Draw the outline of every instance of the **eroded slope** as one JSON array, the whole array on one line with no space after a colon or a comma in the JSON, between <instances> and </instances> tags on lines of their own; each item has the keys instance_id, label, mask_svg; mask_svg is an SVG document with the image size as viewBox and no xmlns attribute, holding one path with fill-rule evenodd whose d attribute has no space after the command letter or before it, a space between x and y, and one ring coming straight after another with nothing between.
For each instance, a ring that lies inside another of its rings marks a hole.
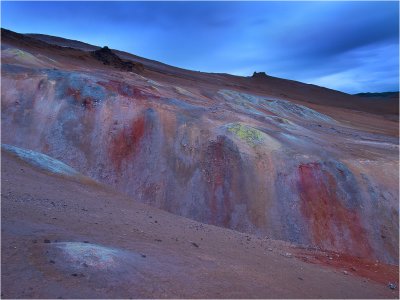
<instances>
[{"instance_id":1,"label":"eroded slope","mask_svg":"<svg viewBox=\"0 0 400 300\"><path fill-rule=\"evenodd\" d=\"M198 221L282 240L334 250L393 263L398 263L398 150L397 123L382 116L336 107L313 104L289 97L302 89L301 83L286 86L287 90L277 93L273 84L256 82L220 74L207 74L174 70L153 62L149 69L143 60L144 70L141 74L120 71L103 65L81 50L53 46L37 41L32 49L17 40L5 39L3 43L2 80L2 142L48 154L70 165L85 175L112 186L140 201ZM329 91L325 91L328 99L334 98ZM278 86L286 87L283 80Z\"/></svg>"},{"instance_id":2,"label":"eroded slope","mask_svg":"<svg viewBox=\"0 0 400 300\"><path fill-rule=\"evenodd\" d=\"M38 169L30 160L24 162L8 152L2 150L2 291L2 298L226 298L383 298L396 297L398 291L392 291L386 286L388 282L396 282L398 268L379 263L379 273L375 273L374 281L359 276L365 267L354 257L351 266L338 267L343 255L319 252L322 257L333 255L332 263L335 268L322 267L304 262L295 257L298 252L302 259L317 256L313 250L298 249L289 244L200 223L165 212L137 202L100 186L90 185L74 178ZM376 263L363 261L368 266Z\"/></svg>"}]
</instances>

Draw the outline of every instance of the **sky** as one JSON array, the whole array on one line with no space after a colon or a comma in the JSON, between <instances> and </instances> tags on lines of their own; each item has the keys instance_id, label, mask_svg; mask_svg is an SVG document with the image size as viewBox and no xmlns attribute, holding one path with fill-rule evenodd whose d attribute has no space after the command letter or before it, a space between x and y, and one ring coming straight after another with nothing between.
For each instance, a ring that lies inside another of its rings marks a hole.
<instances>
[{"instance_id":1,"label":"sky","mask_svg":"<svg viewBox=\"0 0 400 300\"><path fill-rule=\"evenodd\" d=\"M399 91L399 2L346 2L342 1L286 2L100 2L11 2L1 1L1 27L21 33L40 33L58 36L125 51L175 66L196 71L226 73L250 77L254 71L263 71L270 75L319 85L349 93Z\"/></svg>"}]
</instances>

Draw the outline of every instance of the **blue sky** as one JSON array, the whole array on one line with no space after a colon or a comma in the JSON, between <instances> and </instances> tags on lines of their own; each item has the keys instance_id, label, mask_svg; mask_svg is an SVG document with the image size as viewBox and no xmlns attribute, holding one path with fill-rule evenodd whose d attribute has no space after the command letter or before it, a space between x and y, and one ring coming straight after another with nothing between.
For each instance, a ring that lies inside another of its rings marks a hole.
<instances>
[{"instance_id":1,"label":"blue sky","mask_svg":"<svg viewBox=\"0 0 400 300\"><path fill-rule=\"evenodd\" d=\"M399 78L399 2L190 2L7 2L1 1L1 26L20 33L42 33L74 39L101 46L105 45L114 48L183 68L208 72L222 72L249 77L254 71L264 71L269 75L316 84L350 93L397 91Z\"/></svg>"}]
</instances>

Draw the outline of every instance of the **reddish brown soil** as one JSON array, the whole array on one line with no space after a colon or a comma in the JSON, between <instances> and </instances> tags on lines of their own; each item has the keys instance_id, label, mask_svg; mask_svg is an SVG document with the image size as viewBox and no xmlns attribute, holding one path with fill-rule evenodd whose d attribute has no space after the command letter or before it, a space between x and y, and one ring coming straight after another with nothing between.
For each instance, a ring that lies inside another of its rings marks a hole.
<instances>
[{"instance_id":1,"label":"reddish brown soil","mask_svg":"<svg viewBox=\"0 0 400 300\"><path fill-rule=\"evenodd\" d=\"M318 264L339 270L348 272L350 274L368 279L379 283L386 284L390 282L396 283L398 286L399 280L399 266L385 264L378 261L373 261L357 257L351 256L347 254L328 251L323 252L319 251L305 250L297 249L295 256L306 262Z\"/></svg>"}]
</instances>

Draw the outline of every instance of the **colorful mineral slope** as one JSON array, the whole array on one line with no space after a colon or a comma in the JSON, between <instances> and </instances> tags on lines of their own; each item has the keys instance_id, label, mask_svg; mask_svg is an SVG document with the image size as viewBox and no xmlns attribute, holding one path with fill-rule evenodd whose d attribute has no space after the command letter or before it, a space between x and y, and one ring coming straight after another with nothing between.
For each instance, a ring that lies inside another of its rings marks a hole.
<instances>
[{"instance_id":1,"label":"colorful mineral slope","mask_svg":"<svg viewBox=\"0 0 400 300\"><path fill-rule=\"evenodd\" d=\"M398 123L386 115L369 113L370 107L350 110L351 102L359 103L351 96L316 87L306 89L302 84L268 77L263 82L221 74L208 74L186 71L118 52L122 57L145 65L140 75L103 65L83 50L63 48L35 40L28 45L22 42L24 37L9 33L3 34L2 81L2 138L4 143L44 153L62 161L82 173L132 196L137 200L198 221L269 237L395 263L398 258ZM298 92L302 87L309 91L307 102ZM337 103L323 101L337 96ZM27 60L19 51L29 53Z\"/></svg>"},{"instance_id":2,"label":"colorful mineral slope","mask_svg":"<svg viewBox=\"0 0 400 300\"><path fill-rule=\"evenodd\" d=\"M326 298L331 299L385 299L398 297L398 290L388 289L388 283L397 284L398 267L337 252L320 250L313 247L301 247L284 242L205 224L175 215L136 201L101 185L90 185L29 166L23 161L6 151L2 150L1 169L2 182L1 223L2 229L1 294L4 299L181 299L264 299L268 298L281 299L299 298L304 299Z\"/></svg>"}]
</instances>

